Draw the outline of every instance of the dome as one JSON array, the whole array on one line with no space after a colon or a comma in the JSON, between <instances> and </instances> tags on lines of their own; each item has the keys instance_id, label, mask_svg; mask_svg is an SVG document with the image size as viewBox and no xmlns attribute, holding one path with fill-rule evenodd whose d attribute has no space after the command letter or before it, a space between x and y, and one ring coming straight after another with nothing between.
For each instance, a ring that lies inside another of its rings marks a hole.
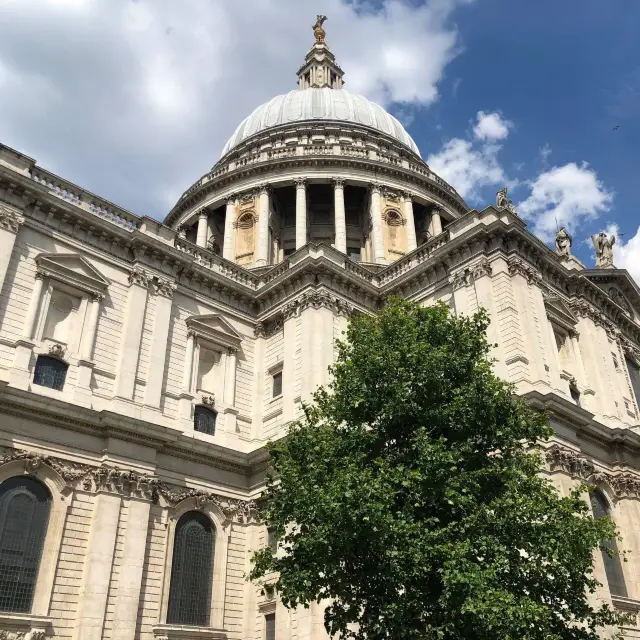
<instances>
[{"instance_id":1,"label":"dome","mask_svg":"<svg viewBox=\"0 0 640 640\"><path fill-rule=\"evenodd\" d=\"M254 110L252 114L242 121L223 149L222 156L251 136L278 126L313 121L336 121L356 124L370 127L396 139L400 143L419 156L418 147L399 121L375 103L360 95L350 93L346 90L327 87L313 87L300 90L293 90L286 94L277 96Z\"/></svg>"}]
</instances>

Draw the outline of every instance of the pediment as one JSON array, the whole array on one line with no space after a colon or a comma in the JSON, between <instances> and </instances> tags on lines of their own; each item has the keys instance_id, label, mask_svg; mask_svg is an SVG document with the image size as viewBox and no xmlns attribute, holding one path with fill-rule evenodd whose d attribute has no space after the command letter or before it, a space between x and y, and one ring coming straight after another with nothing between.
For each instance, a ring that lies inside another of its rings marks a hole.
<instances>
[{"instance_id":1,"label":"pediment","mask_svg":"<svg viewBox=\"0 0 640 640\"><path fill-rule=\"evenodd\" d=\"M242 339L242 337L231 325L228 321L218 314L206 314L208 315L192 316L186 320L187 328L197 336L201 337L214 343L230 347L238 348Z\"/></svg>"},{"instance_id":2,"label":"pediment","mask_svg":"<svg viewBox=\"0 0 640 640\"><path fill-rule=\"evenodd\" d=\"M82 256L75 254L41 254L35 258L39 269L48 276L85 291L102 294L106 292L109 282L101 273Z\"/></svg>"},{"instance_id":3,"label":"pediment","mask_svg":"<svg viewBox=\"0 0 640 640\"><path fill-rule=\"evenodd\" d=\"M551 297L544 300L547 314L550 320L567 329L573 329L577 324L578 320L565 301L559 297Z\"/></svg>"},{"instance_id":4,"label":"pediment","mask_svg":"<svg viewBox=\"0 0 640 640\"><path fill-rule=\"evenodd\" d=\"M623 269L593 269L583 274L585 278L592 282L602 290L613 302L619 306L631 317L640 317L640 289L636 283L627 271Z\"/></svg>"}]
</instances>

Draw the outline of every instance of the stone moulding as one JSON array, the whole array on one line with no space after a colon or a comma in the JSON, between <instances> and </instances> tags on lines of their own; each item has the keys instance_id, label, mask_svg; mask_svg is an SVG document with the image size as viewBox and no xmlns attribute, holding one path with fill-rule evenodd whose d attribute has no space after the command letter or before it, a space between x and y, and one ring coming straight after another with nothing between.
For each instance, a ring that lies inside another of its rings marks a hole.
<instances>
[{"instance_id":1,"label":"stone moulding","mask_svg":"<svg viewBox=\"0 0 640 640\"><path fill-rule=\"evenodd\" d=\"M25 472L35 474L40 466L46 465L60 475L71 489L93 492L112 492L128 497L135 497L149 500L157 504L164 502L165 506L175 506L184 500L194 497L199 508L207 504L216 504L228 519L240 523L246 523L258 520L258 509L255 501L230 498L212 492L199 489L179 487L166 483L151 475L104 465L94 467L28 451L1 447L0 452L0 466L18 460L25 461Z\"/></svg>"},{"instance_id":2,"label":"stone moulding","mask_svg":"<svg viewBox=\"0 0 640 640\"><path fill-rule=\"evenodd\" d=\"M583 480L591 484L604 484L611 489L611 493L616 499L629 498L640 499L640 475L624 470L613 472L600 469L591 461L576 451L554 444L544 453L551 472L561 471L576 479Z\"/></svg>"}]
</instances>

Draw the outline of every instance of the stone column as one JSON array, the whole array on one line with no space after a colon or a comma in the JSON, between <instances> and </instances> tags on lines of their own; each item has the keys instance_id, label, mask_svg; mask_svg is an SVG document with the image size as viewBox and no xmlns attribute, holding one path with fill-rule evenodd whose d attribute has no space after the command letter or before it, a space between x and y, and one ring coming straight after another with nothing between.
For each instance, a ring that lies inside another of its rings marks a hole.
<instances>
[{"instance_id":1,"label":"stone column","mask_svg":"<svg viewBox=\"0 0 640 640\"><path fill-rule=\"evenodd\" d=\"M236 207L236 195L231 195L228 199L226 203L225 224L224 229L223 252L223 258L232 261L235 259L234 253L233 232L234 227Z\"/></svg>"},{"instance_id":2,"label":"stone column","mask_svg":"<svg viewBox=\"0 0 640 640\"><path fill-rule=\"evenodd\" d=\"M298 178L295 180L296 194L296 242L295 246L297 250L307 244L307 213L306 190L306 178Z\"/></svg>"},{"instance_id":3,"label":"stone column","mask_svg":"<svg viewBox=\"0 0 640 640\"><path fill-rule=\"evenodd\" d=\"M27 315L24 322L24 330L23 337L27 340L31 340L34 332L37 318L37 313L40 306L44 281L45 273L39 269L38 269L35 276L35 282L33 288Z\"/></svg>"},{"instance_id":4,"label":"stone column","mask_svg":"<svg viewBox=\"0 0 640 640\"><path fill-rule=\"evenodd\" d=\"M431 222L432 238L442 233L442 224L440 211L441 211L439 207L435 207L431 213Z\"/></svg>"},{"instance_id":5,"label":"stone column","mask_svg":"<svg viewBox=\"0 0 640 640\"><path fill-rule=\"evenodd\" d=\"M122 555L119 579L114 611L112 636L113 640L130 640L135 634L142 580L147 534L149 524L150 502L130 498Z\"/></svg>"},{"instance_id":6,"label":"stone column","mask_svg":"<svg viewBox=\"0 0 640 640\"><path fill-rule=\"evenodd\" d=\"M177 287L176 283L170 280L159 279L153 283L153 290L156 297L155 314L144 400L145 406L160 411L161 392L168 341L172 307L172 301L174 292Z\"/></svg>"},{"instance_id":7,"label":"stone column","mask_svg":"<svg viewBox=\"0 0 640 640\"><path fill-rule=\"evenodd\" d=\"M30 384L31 374L29 367L34 344L32 340L36 322L38 310L41 302L45 273L38 268L35 276L35 280L27 313L24 321L22 338L16 341L13 365L9 377L10 385L27 390Z\"/></svg>"},{"instance_id":8,"label":"stone column","mask_svg":"<svg viewBox=\"0 0 640 640\"><path fill-rule=\"evenodd\" d=\"M237 411L235 407L236 381L237 357L237 349L234 347L229 347L227 351L226 360L226 365L224 389L224 401L226 406L224 412L226 414L225 425L225 431L232 433L236 432L237 422Z\"/></svg>"},{"instance_id":9,"label":"stone column","mask_svg":"<svg viewBox=\"0 0 640 640\"><path fill-rule=\"evenodd\" d=\"M442 232L442 219L440 216L440 207L435 207L431 213L431 225L432 237L439 236Z\"/></svg>"},{"instance_id":10,"label":"stone column","mask_svg":"<svg viewBox=\"0 0 640 640\"><path fill-rule=\"evenodd\" d=\"M86 406L91 406L91 398L92 394L90 386L93 367L92 356L99 317L100 305L104 297L102 294L95 293L91 295L91 300L86 324L82 339L76 379L76 387L73 393L74 400L79 404Z\"/></svg>"},{"instance_id":11,"label":"stone column","mask_svg":"<svg viewBox=\"0 0 640 640\"><path fill-rule=\"evenodd\" d=\"M17 236L21 227L25 219L10 207L4 204L0 204L0 290L2 289Z\"/></svg>"},{"instance_id":12,"label":"stone column","mask_svg":"<svg viewBox=\"0 0 640 640\"><path fill-rule=\"evenodd\" d=\"M106 612L108 592L113 563L120 512L121 498L117 495L100 493L96 496L88 546L84 561L84 573L74 635L74 640L101 640Z\"/></svg>"},{"instance_id":13,"label":"stone column","mask_svg":"<svg viewBox=\"0 0 640 640\"><path fill-rule=\"evenodd\" d=\"M266 336L264 327L262 323L257 323L254 332L254 364L253 387L254 391L252 421L252 438L257 438L262 436L262 424L265 384L265 364Z\"/></svg>"},{"instance_id":14,"label":"stone column","mask_svg":"<svg viewBox=\"0 0 640 640\"><path fill-rule=\"evenodd\" d=\"M380 264L386 263L384 252L384 247L382 227L381 199L380 188L378 184L370 184L370 210L372 243L374 262Z\"/></svg>"},{"instance_id":15,"label":"stone column","mask_svg":"<svg viewBox=\"0 0 640 640\"><path fill-rule=\"evenodd\" d=\"M270 205L269 188L266 184L260 187L259 194L258 234L257 258L255 262L256 266L265 266L268 264L269 248L269 223Z\"/></svg>"},{"instance_id":16,"label":"stone column","mask_svg":"<svg viewBox=\"0 0 640 640\"><path fill-rule=\"evenodd\" d=\"M335 229L335 248L339 251L346 254L347 250L347 240L344 195L344 180L340 178L333 178L334 196L334 207Z\"/></svg>"},{"instance_id":17,"label":"stone column","mask_svg":"<svg viewBox=\"0 0 640 640\"><path fill-rule=\"evenodd\" d=\"M415 224L411 194L408 192L404 192L403 197L403 201L404 215L406 222L407 246L407 252L411 252L417 248L417 244Z\"/></svg>"},{"instance_id":18,"label":"stone column","mask_svg":"<svg viewBox=\"0 0 640 640\"><path fill-rule=\"evenodd\" d=\"M143 326L147 300L149 277L147 273L139 267L135 267L129 274L129 280L130 284L124 325L122 331L122 340L115 384L115 396L132 401L134 395L134 388L139 356Z\"/></svg>"},{"instance_id":19,"label":"stone column","mask_svg":"<svg viewBox=\"0 0 640 640\"><path fill-rule=\"evenodd\" d=\"M191 404L193 397L191 390L192 382L193 362L195 347L195 336L193 332L189 330L187 334L183 372L182 388L179 401L179 414L183 419L187 420L191 418Z\"/></svg>"},{"instance_id":20,"label":"stone column","mask_svg":"<svg viewBox=\"0 0 640 640\"><path fill-rule=\"evenodd\" d=\"M204 209L199 212L198 220L197 233L196 245L205 249L207 245L208 221L208 212Z\"/></svg>"}]
</instances>

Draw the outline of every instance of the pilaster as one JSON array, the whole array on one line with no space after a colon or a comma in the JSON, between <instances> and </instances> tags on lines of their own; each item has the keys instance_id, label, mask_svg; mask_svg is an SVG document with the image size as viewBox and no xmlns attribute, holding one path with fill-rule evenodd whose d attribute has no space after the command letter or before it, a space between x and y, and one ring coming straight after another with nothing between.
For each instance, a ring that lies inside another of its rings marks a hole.
<instances>
[{"instance_id":1,"label":"pilaster","mask_svg":"<svg viewBox=\"0 0 640 640\"><path fill-rule=\"evenodd\" d=\"M16 210L12 207L0 202L0 290L2 289L18 233L24 222L24 217Z\"/></svg>"},{"instance_id":2,"label":"pilaster","mask_svg":"<svg viewBox=\"0 0 640 640\"><path fill-rule=\"evenodd\" d=\"M293 420L295 410L294 403L295 387L294 383L295 369L296 327L297 325L297 305L285 310L283 329L283 425Z\"/></svg>"},{"instance_id":3,"label":"pilaster","mask_svg":"<svg viewBox=\"0 0 640 640\"><path fill-rule=\"evenodd\" d=\"M117 371L117 375L115 383L115 396L121 399L132 401L134 396L134 386L140 350L150 277L141 267L134 267L129 276L129 290ZM119 406L119 410L125 407Z\"/></svg>"},{"instance_id":4,"label":"pilaster","mask_svg":"<svg viewBox=\"0 0 640 640\"><path fill-rule=\"evenodd\" d=\"M170 280L158 279L154 281L152 289L156 299L154 324L144 399L145 408L156 412L160 411L162 381L164 376L164 371L172 309L173 294L177 287L176 283Z\"/></svg>"}]
</instances>

